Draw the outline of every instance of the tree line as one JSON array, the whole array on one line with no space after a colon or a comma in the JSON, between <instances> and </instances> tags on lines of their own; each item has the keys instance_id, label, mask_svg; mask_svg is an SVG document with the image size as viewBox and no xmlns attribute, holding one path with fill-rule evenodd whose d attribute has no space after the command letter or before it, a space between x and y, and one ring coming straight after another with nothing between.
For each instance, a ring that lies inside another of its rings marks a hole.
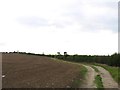
<instances>
[{"instance_id":1,"label":"tree line","mask_svg":"<svg viewBox=\"0 0 120 90\"><path fill-rule=\"evenodd\" d=\"M58 58L58 59L67 61L76 62L82 62L91 63L95 63L106 64L112 66L118 66L116 67L120 66L120 54L119 53L115 53L111 55L76 55L78 54L74 55L68 55L67 52L64 52L64 55L61 55L60 52L57 52L57 55L49 55L51 54L47 55L43 54L45 53L41 54L30 53L22 52L17 52L13 51L15 52L9 52L9 53L17 53L22 54L32 55L41 56L45 56L54 58ZM8 53L7 51L3 53Z\"/></svg>"},{"instance_id":2,"label":"tree line","mask_svg":"<svg viewBox=\"0 0 120 90\"><path fill-rule=\"evenodd\" d=\"M110 55L105 56L104 54L104 56L96 55L91 56L93 55L59 55L55 56L56 58L68 61L77 62L82 62L91 63L95 63L106 64L112 66L119 66L120 64L120 54L114 53L116 54Z\"/></svg>"}]
</instances>

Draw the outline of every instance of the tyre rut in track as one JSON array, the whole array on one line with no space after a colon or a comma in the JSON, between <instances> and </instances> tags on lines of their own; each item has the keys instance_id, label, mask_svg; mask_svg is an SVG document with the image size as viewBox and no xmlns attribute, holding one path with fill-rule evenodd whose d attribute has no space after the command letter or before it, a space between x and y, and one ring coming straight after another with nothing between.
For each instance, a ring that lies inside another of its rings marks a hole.
<instances>
[{"instance_id":1,"label":"tyre rut in track","mask_svg":"<svg viewBox=\"0 0 120 90\"><path fill-rule=\"evenodd\" d=\"M87 70L87 74L85 80L84 82L83 80L83 83L80 88L96 88L96 86L94 82L96 74L97 74L93 68L87 65L83 65L86 69L87 67L88 72Z\"/></svg>"},{"instance_id":2,"label":"tyre rut in track","mask_svg":"<svg viewBox=\"0 0 120 90\"><path fill-rule=\"evenodd\" d=\"M103 68L99 66L95 66L99 71L101 76L104 88L118 88L118 86L117 82L114 81L114 80L108 71Z\"/></svg>"}]
</instances>

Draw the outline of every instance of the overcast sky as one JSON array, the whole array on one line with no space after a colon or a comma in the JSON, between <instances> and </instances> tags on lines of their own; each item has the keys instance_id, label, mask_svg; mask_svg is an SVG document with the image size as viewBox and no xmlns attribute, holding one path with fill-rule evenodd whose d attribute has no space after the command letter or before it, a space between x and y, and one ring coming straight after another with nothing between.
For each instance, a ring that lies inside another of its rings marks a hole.
<instances>
[{"instance_id":1,"label":"overcast sky","mask_svg":"<svg viewBox=\"0 0 120 90\"><path fill-rule=\"evenodd\" d=\"M56 52L61 52L62 55L65 50L69 54L78 54L103 55L114 54L112 53L118 52L118 0L1 0L0 3L0 51L17 51L17 50L21 51L37 53L54 54L58 53Z\"/></svg>"}]
</instances>

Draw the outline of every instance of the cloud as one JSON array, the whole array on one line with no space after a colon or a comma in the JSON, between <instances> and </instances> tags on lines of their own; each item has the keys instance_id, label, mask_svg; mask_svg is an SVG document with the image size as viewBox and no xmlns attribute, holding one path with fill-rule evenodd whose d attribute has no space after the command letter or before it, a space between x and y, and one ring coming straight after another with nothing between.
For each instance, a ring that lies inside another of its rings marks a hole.
<instances>
[{"instance_id":1,"label":"cloud","mask_svg":"<svg viewBox=\"0 0 120 90\"><path fill-rule=\"evenodd\" d=\"M64 21L60 20L58 20L56 21L52 20L52 21L38 17L20 17L16 19L18 23L24 26L37 28L42 27L51 27L52 26L58 28L64 28L71 24L71 22L66 21L62 20Z\"/></svg>"},{"instance_id":2,"label":"cloud","mask_svg":"<svg viewBox=\"0 0 120 90\"><path fill-rule=\"evenodd\" d=\"M6 44L2 42L1 41L0 46L5 46Z\"/></svg>"},{"instance_id":3,"label":"cloud","mask_svg":"<svg viewBox=\"0 0 120 90\"><path fill-rule=\"evenodd\" d=\"M117 35L117 1L113 0L19 0L21 1L13 0L1 0L0 3L1 12L0 17L0 25L1 23L0 32L0 41L8 44L5 47L0 49L0 50L13 51L15 50L24 51L36 52L41 53L39 52L55 53L59 51L61 52L68 51L68 53L72 53L72 54L76 53L81 54L111 54L117 51L118 40Z\"/></svg>"},{"instance_id":4,"label":"cloud","mask_svg":"<svg viewBox=\"0 0 120 90\"><path fill-rule=\"evenodd\" d=\"M77 1L77 3L74 3L71 7L70 5L67 11L66 9L66 13L63 14L67 17L69 17L73 19L73 22L76 22L80 24L81 25L83 25L84 29L84 31L94 31L92 32L97 31L103 29L105 29L112 30L112 31L117 33L117 24L118 19L117 14L118 16L117 11L118 13L117 8L117 3L118 2L114 1L111 0L111 2L109 1L97 1L93 0L89 2L89 0L87 3L87 0L83 1L84 2L80 1Z\"/></svg>"},{"instance_id":5,"label":"cloud","mask_svg":"<svg viewBox=\"0 0 120 90\"><path fill-rule=\"evenodd\" d=\"M17 22L18 22L23 25L25 25L29 27L34 27L45 26L49 26L49 24L47 20L42 18L36 17L19 17L18 19L17 17Z\"/></svg>"},{"instance_id":6,"label":"cloud","mask_svg":"<svg viewBox=\"0 0 120 90\"><path fill-rule=\"evenodd\" d=\"M53 0L50 3L49 1L49 5L45 3L46 1L41 3L39 8L35 8L39 6L38 5L37 3L36 6L32 8L28 6L28 8L35 10L33 15L35 17L31 16L31 12L29 12L30 14L29 16L17 17L19 22L20 23L31 27L48 27L48 28L52 26L58 28L64 28L68 26L75 25L73 24L78 24L83 27L83 31L97 32L96 31L104 29L111 30L117 33L118 30L117 29L118 25L117 27L118 20L117 13L117 2L112 0L108 1L108 0L105 1L101 0L102 1L90 0L92 1L84 0L85 1L77 0L63 1L59 1L57 2ZM55 2L53 5L52 2ZM43 5L44 3L45 5L44 7ZM35 11L39 11L39 13L37 12ZM46 5L47 5L49 6L46 7ZM36 2L32 3L35 4L35 3Z\"/></svg>"}]
</instances>

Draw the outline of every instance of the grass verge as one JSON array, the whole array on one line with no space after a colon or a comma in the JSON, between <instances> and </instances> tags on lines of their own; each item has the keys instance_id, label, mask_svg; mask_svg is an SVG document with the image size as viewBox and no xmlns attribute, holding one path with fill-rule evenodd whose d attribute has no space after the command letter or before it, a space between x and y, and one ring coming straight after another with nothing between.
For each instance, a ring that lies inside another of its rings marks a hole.
<instances>
[{"instance_id":1,"label":"grass verge","mask_svg":"<svg viewBox=\"0 0 120 90\"><path fill-rule=\"evenodd\" d=\"M97 88L103 88L103 86L102 79L100 75L96 75L95 79L95 83Z\"/></svg>"},{"instance_id":2,"label":"grass verge","mask_svg":"<svg viewBox=\"0 0 120 90\"><path fill-rule=\"evenodd\" d=\"M79 75L77 75L79 76L75 78L71 86L73 88L79 88L81 84L85 78L87 71L87 69L83 66L81 66Z\"/></svg>"},{"instance_id":3,"label":"grass verge","mask_svg":"<svg viewBox=\"0 0 120 90\"><path fill-rule=\"evenodd\" d=\"M95 63L94 65L100 66L107 70L108 72L109 70L109 72L115 81L119 83L120 84L119 80L120 82L120 75L118 73L118 69L120 72L120 68L116 67L108 66L109 65L97 64Z\"/></svg>"}]
</instances>

